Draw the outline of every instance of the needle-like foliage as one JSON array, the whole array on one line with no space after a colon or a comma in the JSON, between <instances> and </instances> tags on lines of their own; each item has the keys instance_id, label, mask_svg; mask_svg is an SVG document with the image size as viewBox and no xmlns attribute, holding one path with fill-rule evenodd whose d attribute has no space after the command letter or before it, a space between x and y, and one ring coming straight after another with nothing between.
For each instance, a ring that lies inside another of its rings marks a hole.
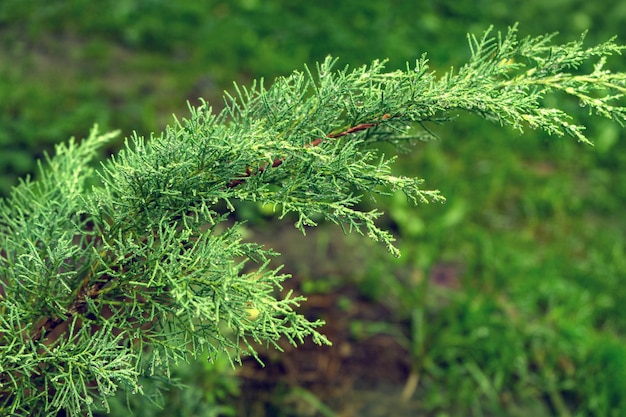
<instances>
[{"instance_id":1,"label":"needle-like foliage","mask_svg":"<svg viewBox=\"0 0 626 417\"><path fill-rule=\"evenodd\" d=\"M98 149L116 135L93 132L81 143L71 142L56 147L56 155L42 163L38 179L22 181L0 205L0 415L55 416L61 410L70 416L89 415L119 389L141 394L141 377L168 377L170 364L207 350L210 358L227 354L235 364L242 355L256 355L254 344L276 344L282 337L296 345L309 336L316 344L330 343L317 329L324 323L307 319L295 310L303 298L280 289L287 276L268 266L276 252L244 240L228 215L240 200L273 205L281 217L295 213L296 227L304 232L321 218L380 241L396 256L392 235L375 224L381 212L360 210L362 197L401 190L414 204L444 200L437 191L422 189L422 179L393 175L391 168L394 158L380 153L377 141L409 145L412 139L431 136L428 124L449 121L462 110L517 129L540 129L555 136L569 135L588 144L582 130L563 109L545 107L543 97L557 91L573 97L593 113L624 124L626 109L619 104L626 87L626 73L605 70L605 58L626 48L612 40L587 49L582 40L561 45L553 44L553 35L518 39L514 27L505 34L469 36L471 55L467 65L439 76L429 69L425 55L402 71L385 72L383 60L355 69L337 69L337 59L329 58L315 67L276 79L269 88L261 81L249 87L235 86L234 95L226 95L226 109L216 114L207 103L191 109L189 119L177 120L159 136L129 138L124 149L96 170L90 167ZM590 72L579 71L591 61Z\"/></svg>"}]
</instances>

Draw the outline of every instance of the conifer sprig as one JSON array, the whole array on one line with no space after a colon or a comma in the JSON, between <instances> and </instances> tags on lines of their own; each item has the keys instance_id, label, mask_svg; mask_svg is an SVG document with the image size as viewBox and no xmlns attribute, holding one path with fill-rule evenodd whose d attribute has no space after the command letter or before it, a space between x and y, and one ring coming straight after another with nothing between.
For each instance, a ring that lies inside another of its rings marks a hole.
<instances>
[{"instance_id":1,"label":"conifer sprig","mask_svg":"<svg viewBox=\"0 0 626 417\"><path fill-rule=\"evenodd\" d=\"M540 129L557 136L570 135L587 144L583 126L572 123L572 116L562 109L546 107L543 97L555 91L574 97L592 113L625 124L626 110L620 103L626 87L626 73L605 70L606 58L625 49L613 40L585 49L582 41L553 45L554 35L518 39L515 26L505 34L469 36L471 55L467 64L440 76L430 69L425 55L402 71L385 72L383 60L365 67L336 69L338 60L330 58L316 66L279 78L267 88L262 80L248 88L236 85L223 110L216 114L206 101L149 141L134 134L123 149L95 171L88 165L98 149L115 135L100 135L95 128L81 144L58 145L54 158L47 158L36 181L25 179L0 206L0 415L54 416L60 409L73 416L89 414L121 386L134 393L141 392L141 377L169 376L169 364L201 351L209 351L209 356L227 355L236 363L243 354L255 355L256 342L278 346L281 337L296 345L308 337L321 344L330 342L317 331L322 321L310 321L295 311L303 297L281 291L286 275L268 265L276 252L243 240L237 224L228 219L237 199L275 206L279 217L295 214L295 226L304 232L322 219L380 241L396 256L392 235L376 225L380 210L363 211L359 204L365 196L401 191L414 203L444 201L438 191L422 189L423 180L392 173L393 158L379 152L376 142L403 144L432 135L428 125L452 120L460 110L518 129ZM591 72L580 71L595 58Z\"/></svg>"}]
</instances>

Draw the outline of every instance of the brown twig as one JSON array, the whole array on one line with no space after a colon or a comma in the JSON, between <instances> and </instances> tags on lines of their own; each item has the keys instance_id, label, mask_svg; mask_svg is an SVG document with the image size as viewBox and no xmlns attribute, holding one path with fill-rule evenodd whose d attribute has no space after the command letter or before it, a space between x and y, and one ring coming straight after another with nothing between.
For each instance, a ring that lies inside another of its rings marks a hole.
<instances>
[{"instance_id":1,"label":"brown twig","mask_svg":"<svg viewBox=\"0 0 626 417\"><path fill-rule=\"evenodd\" d=\"M380 121L368 123L362 123L339 132L334 133L330 133L324 138L317 138L304 147L314 147L320 145L324 140L337 138L375 127L392 117L390 114L384 114ZM255 169L251 167L247 168L244 174L237 178L227 183L227 188L233 188L245 182L246 179L254 175L257 175L263 172L268 168L266 164ZM270 167L275 168L281 165L285 161L285 157L274 159Z\"/></svg>"}]
</instances>

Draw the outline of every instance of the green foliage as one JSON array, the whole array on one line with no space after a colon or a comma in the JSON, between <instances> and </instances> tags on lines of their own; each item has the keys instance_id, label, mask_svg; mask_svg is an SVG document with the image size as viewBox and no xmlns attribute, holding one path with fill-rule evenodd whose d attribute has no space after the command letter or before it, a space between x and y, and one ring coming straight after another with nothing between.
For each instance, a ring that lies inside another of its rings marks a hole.
<instances>
[{"instance_id":1,"label":"green foliage","mask_svg":"<svg viewBox=\"0 0 626 417\"><path fill-rule=\"evenodd\" d=\"M170 376L166 379L162 378L145 377L140 379L143 395L134 395L129 392L118 392L116 396L108 401L107 408L103 407L93 415L104 417L110 415L116 416L129 415L129 408L134 416L140 417L177 416L237 416L234 406L227 404L240 394L239 381L227 357L223 356L209 362L204 354L189 363L182 362L172 367Z\"/></svg>"},{"instance_id":2,"label":"green foliage","mask_svg":"<svg viewBox=\"0 0 626 417\"><path fill-rule=\"evenodd\" d=\"M590 29L589 42L596 43L613 34L625 35L623 25L626 9L622 3L600 4L578 0L508 2L503 0L486 0L471 2L448 0L420 4L418 8L412 1L395 0L388 4L374 1L346 0L340 4L327 0L294 3L286 0L261 1L181 0L174 3L160 0L104 0L96 3L88 0L51 3L45 0L5 0L0 3L0 174L0 194L6 196L19 177L36 172L35 158L41 157L44 150L51 152L58 138L81 137L95 121L105 130L120 129L125 135L163 130L173 113L185 112L184 101L204 97L216 101L232 81L264 76L272 79L306 63L321 61L328 54L341 57L342 62L357 65L381 57L390 57L389 68L395 68L414 58L416 51L428 50L430 59L440 68L464 63L468 51L458 39L468 32L481 32L490 23L501 29L519 20L528 34L540 34L557 30L566 40Z\"/></svg>"},{"instance_id":3,"label":"green foliage","mask_svg":"<svg viewBox=\"0 0 626 417\"><path fill-rule=\"evenodd\" d=\"M383 244L395 255L399 255L390 232L376 224L380 211L362 209L363 197L403 193L412 204L444 200L437 191L422 189L422 180L392 174L393 158L381 153L379 145L410 146L413 140L433 137L428 125L452 120L458 112L468 112L519 130L530 128L587 142L582 126L574 124L566 110L546 105L545 96L553 92L568 94L595 114L623 124L626 114L618 102L625 87L626 74L604 70L605 58L626 48L611 40L586 49L581 41L554 46L552 36L517 38L515 27L503 35L470 37L471 57L468 63L439 77L429 69L425 55L404 71L384 72L384 61L357 68L336 69L337 60L329 58L312 70L305 68L266 87L262 80L248 88L236 86L236 96L227 96L225 108L216 114L206 102L191 110L191 115L147 140L135 134L123 150L95 170L89 166L97 151L116 135L100 135L96 129L80 144L59 145L35 181L24 180L0 206L1 347L0 404L2 412L13 415L54 415L63 409L69 415L85 415L103 407L118 389L142 393L141 378L170 378L170 366L205 352L212 361L225 355L234 364L244 355L256 355L255 343L277 347L281 337L296 345L309 336L316 344L330 343L317 329L323 322L311 321L294 310L304 298L280 291L287 276L268 264L277 253L241 239L240 224L230 222L228 215L238 201L259 202L276 208L279 217L295 214L295 226L303 232L321 219L340 225L347 232L362 233ZM590 59L598 59L590 73L580 74L575 71ZM468 362L467 371L480 378L480 372Z\"/></svg>"}]
</instances>

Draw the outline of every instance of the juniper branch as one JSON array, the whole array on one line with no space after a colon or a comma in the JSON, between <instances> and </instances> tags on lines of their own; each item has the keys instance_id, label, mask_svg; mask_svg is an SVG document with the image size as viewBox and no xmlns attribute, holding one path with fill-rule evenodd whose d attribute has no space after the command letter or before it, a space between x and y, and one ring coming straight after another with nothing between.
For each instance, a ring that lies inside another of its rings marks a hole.
<instances>
[{"instance_id":1,"label":"juniper branch","mask_svg":"<svg viewBox=\"0 0 626 417\"><path fill-rule=\"evenodd\" d=\"M485 33L481 38L469 37L471 55L467 65L439 76L429 69L425 55L402 71L385 72L383 60L356 69L336 69L338 60L330 58L317 65L278 79L267 89L262 80L248 88L235 85L234 95L226 95L226 109L216 114L206 101L149 141L134 134L123 149L95 171L89 165L98 148L113 137L93 130L86 141L57 146L55 158L47 158L36 181L24 180L0 207L0 414L53 416L61 409L69 415L92 414L95 399L105 401L119 386L141 393L140 378L168 374L169 365L199 351L209 351L209 356L228 355L235 364L243 354L256 355L255 342L277 346L281 337L297 345L308 337L321 344L330 342L318 331L322 321L310 321L295 311L303 298L290 293L281 294L282 282L289 277L268 265L277 253L242 239L238 226L227 219L237 199L273 205L281 218L292 212L297 218L295 226L304 232L321 218L382 242L396 256L392 234L376 226L379 210L363 211L359 204L365 196L402 191L414 204L444 201L438 191L422 189L423 180L392 173L394 158L385 156L374 145L379 142L403 144L431 136L430 124L450 121L462 110L516 129L539 129L557 136L569 135L589 144L582 130L563 109L546 107L543 97L552 92L568 93L594 114L625 124L626 110L620 103L626 87L626 73L604 69L606 58L625 49L612 40L586 49L582 40L561 45L553 43L554 35L518 40L515 27L504 34ZM580 73L581 66L596 58L592 73Z\"/></svg>"}]
</instances>

